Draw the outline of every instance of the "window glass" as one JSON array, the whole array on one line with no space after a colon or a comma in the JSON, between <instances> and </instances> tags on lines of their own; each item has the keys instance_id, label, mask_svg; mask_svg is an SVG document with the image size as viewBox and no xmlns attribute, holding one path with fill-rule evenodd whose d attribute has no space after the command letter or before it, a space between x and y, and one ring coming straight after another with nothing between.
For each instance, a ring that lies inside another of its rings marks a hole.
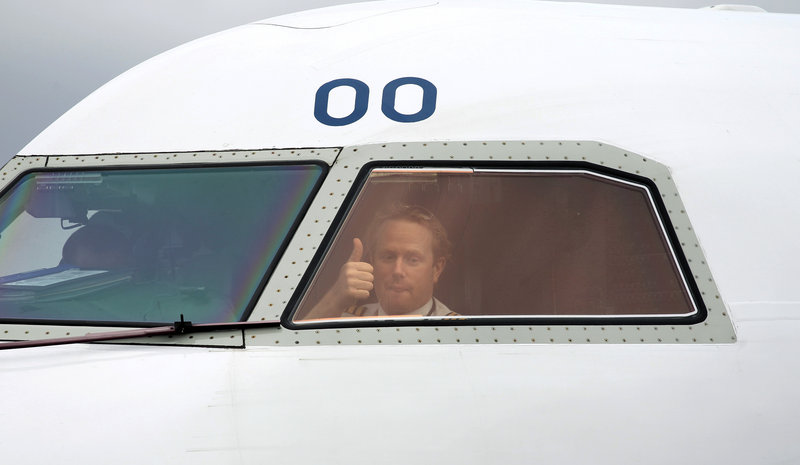
<instances>
[{"instance_id":1,"label":"window glass","mask_svg":"<svg viewBox=\"0 0 800 465\"><path fill-rule=\"evenodd\" d=\"M239 321L244 315L320 179L323 168L317 165L293 166L243 166L32 173L25 176L0 199L0 319L63 320L82 322L142 322L171 323L184 315L186 320L198 323Z\"/></svg>"},{"instance_id":2,"label":"window glass","mask_svg":"<svg viewBox=\"0 0 800 465\"><path fill-rule=\"evenodd\" d=\"M295 314L294 321L318 321L322 319L394 317L439 317L566 316L570 317L661 316L686 316L697 312L646 186L583 170L374 169L369 176Z\"/></svg>"}]
</instances>

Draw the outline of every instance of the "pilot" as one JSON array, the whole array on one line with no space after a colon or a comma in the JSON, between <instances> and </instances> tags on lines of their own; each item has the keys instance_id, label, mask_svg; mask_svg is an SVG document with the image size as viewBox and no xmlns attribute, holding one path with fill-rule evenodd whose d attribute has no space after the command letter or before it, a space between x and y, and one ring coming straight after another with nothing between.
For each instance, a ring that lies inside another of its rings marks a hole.
<instances>
[{"instance_id":1,"label":"pilot","mask_svg":"<svg viewBox=\"0 0 800 465\"><path fill-rule=\"evenodd\" d=\"M306 318L345 317L406 316L454 316L458 315L433 296L434 289L445 267L451 248L445 229L436 217L427 210L418 206L396 205L376 216L367 235L368 261L364 261L364 245L359 238L353 238L353 248L348 260L342 267L336 282L319 303L312 310ZM363 304L358 303L367 299L373 289L377 299L377 303Z\"/></svg>"}]
</instances>

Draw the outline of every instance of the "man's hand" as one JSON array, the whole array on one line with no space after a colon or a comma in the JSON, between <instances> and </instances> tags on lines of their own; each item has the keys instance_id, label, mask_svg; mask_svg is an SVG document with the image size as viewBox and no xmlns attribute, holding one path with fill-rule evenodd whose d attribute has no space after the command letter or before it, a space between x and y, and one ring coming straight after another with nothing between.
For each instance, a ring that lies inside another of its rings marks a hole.
<instances>
[{"instance_id":1,"label":"man's hand","mask_svg":"<svg viewBox=\"0 0 800 465\"><path fill-rule=\"evenodd\" d=\"M359 238L353 238L353 249L347 262L342 267L340 271L339 277L335 286L339 292L337 293L343 298L351 298L357 301L367 299L373 287L374 278L372 265L362 261L363 251L363 244Z\"/></svg>"},{"instance_id":2,"label":"man's hand","mask_svg":"<svg viewBox=\"0 0 800 465\"><path fill-rule=\"evenodd\" d=\"M372 265L361 261L363 256L363 245L360 239L353 238L353 249L347 261L341 268L337 280L321 300L302 319L337 318L349 307L361 300L367 299L373 287L374 278Z\"/></svg>"}]
</instances>

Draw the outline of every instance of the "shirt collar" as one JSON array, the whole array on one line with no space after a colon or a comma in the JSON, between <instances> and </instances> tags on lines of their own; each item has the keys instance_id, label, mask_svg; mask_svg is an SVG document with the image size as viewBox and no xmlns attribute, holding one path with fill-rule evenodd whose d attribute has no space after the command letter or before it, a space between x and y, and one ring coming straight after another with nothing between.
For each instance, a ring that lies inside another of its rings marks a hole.
<instances>
[{"instance_id":1,"label":"shirt collar","mask_svg":"<svg viewBox=\"0 0 800 465\"><path fill-rule=\"evenodd\" d=\"M397 314L393 316L410 315L418 315L427 316L431 309L433 305L433 297L429 301L419 308L404 314ZM382 316L392 316L387 314L379 303L378 306L378 310L377 315Z\"/></svg>"}]
</instances>

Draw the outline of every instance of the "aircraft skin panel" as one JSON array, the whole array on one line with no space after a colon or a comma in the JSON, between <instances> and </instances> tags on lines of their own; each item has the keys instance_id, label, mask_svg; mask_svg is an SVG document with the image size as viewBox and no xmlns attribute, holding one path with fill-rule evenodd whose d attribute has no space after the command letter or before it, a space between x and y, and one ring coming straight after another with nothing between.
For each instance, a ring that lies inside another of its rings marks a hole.
<instances>
[{"instance_id":1,"label":"aircraft skin panel","mask_svg":"<svg viewBox=\"0 0 800 465\"><path fill-rule=\"evenodd\" d=\"M4 445L4 455L18 463L40 463L50 457L56 444L62 456L85 463L99 463L118 453L118 463L140 463L156 456L174 463L260 463L284 456L297 463L380 461L387 463L405 463L433 457L449 463L529 463L532 459L556 463L724 463L739 464L776 462L800 453L791 433L799 426L797 404L773 401L792 398L800 386L800 365L794 357L774 358L775 353L794 352L798 319L787 320L777 327L763 320L771 315L771 305L752 311L741 309L738 344L668 345L547 345L340 347L257 347L241 350L84 345L1 352L0 360L7 375L0 379L2 391L11 401L4 410L6 417L18 420L0 424Z\"/></svg>"},{"instance_id":2,"label":"aircraft skin panel","mask_svg":"<svg viewBox=\"0 0 800 465\"><path fill-rule=\"evenodd\" d=\"M735 154L776 142L767 136L782 134L780 126L797 120L798 98L796 77L800 62L791 46L800 40L796 15L767 14L537 2L511 3L513 16L503 6L459 8L448 1L434 7L409 9L325 29L302 29L252 24L200 39L149 60L107 84L71 110L27 146L21 154L50 155L340 146L389 141L440 140L601 140L647 153L672 167L675 157L702 158L710 152ZM420 125L397 124L380 114L380 92L389 81L404 76L422 76L441 90L435 115ZM315 91L323 84L337 78L355 78L370 86L370 108L360 121L345 127L327 127L310 117ZM499 48L485 37L525 47ZM778 125L751 116L770 112ZM201 110L192 103L198 94L205 97ZM760 43L770 43L770 54L761 53ZM78 136L88 127L93 128L93 137ZM783 72L770 72L778 59Z\"/></svg>"}]
</instances>

